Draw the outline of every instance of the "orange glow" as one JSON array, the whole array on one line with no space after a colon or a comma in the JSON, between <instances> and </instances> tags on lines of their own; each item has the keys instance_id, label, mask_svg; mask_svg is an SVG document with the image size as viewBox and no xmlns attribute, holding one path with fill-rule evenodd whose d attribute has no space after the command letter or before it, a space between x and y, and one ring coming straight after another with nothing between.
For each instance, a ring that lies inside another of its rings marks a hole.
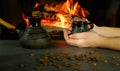
<instances>
[{"instance_id":1,"label":"orange glow","mask_svg":"<svg viewBox=\"0 0 120 71\"><path fill-rule=\"evenodd\" d=\"M62 7L62 11L66 11L65 12L70 14L71 15L77 15L78 13L77 8L79 11L79 6L77 1L74 5L73 2L73 0L67 0L63 5Z\"/></svg>"},{"instance_id":2,"label":"orange glow","mask_svg":"<svg viewBox=\"0 0 120 71\"><path fill-rule=\"evenodd\" d=\"M84 18L86 17L85 14L84 10L83 9L82 7L81 9L81 13Z\"/></svg>"},{"instance_id":3,"label":"orange glow","mask_svg":"<svg viewBox=\"0 0 120 71\"><path fill-rule=\"evenodd\" d=\"M53 25L56 21L46 20L48 19L42 19L41 21L41 25L48 26L52 27Z\"/></svg>"},{"instance_id":4,"label":"orange glow","mask_svg":"<svg viewBox=\"0 0 120 71\"><path fill-rule=\"evenodd\" d=\"M58 16L60 20L60 22L57 22L53 25L55 26L63 28L69 28L70 24L70 22L61 14L60 13L56 14L57 18Z\"/></svg>"},{"instance_id":5,"label":"orange glow","mask_svg":"<svg viewBox=\"0 0 120 71\"><path fill-rule=\"evenodd\" d=\"M57 12L57 13L56 15L55 13L56 17L54 21L49 19L50 18L44 17L46 18L41 20L41 25L50 26L52 26L64 28L69 28L71 24L72 21L74 21L74 19L71 19L75 16L78 17L76 16L83 17L79 19L86 19L85 16L86 18L85 11L81 6L80 6L78 2L74 2L74 0L65 0L67 1L61 4L56 5L52 4L50 5L46 4L44 7L46 11L50 11Z\"/></svg>"},{"instance_id":6,"label":"orange glow","mask_svg":"<svg viewBox=\"0 0 120 71\"><path fill-rule=\"evenodd\" d=\"M33 8L34 9L40 8L39 7L39 3L36 3Z\"/></svg>"},{"instance_id":7,"label":"orange glow","mask_svg":"<svg viewBox=\"0 0 120 71\"><path fill-rule=\"evenodd\" d=\"M83 16L81 12L82 11L84 11L84 16L85 14L85 10L80 6L78 2L74 2L76 3L72 2L75 0L66 0L66 2L65 3L56 5L52 4L49 6L47 3L44 8L48 11L52 11L57 12L64 14L77 15Z\"/></svg>"},{"instance_id":8,"label":"orange glow","mask_svg":"<svg viewBox=\"0 0 120 71\"><path fill-rule=\"evenodd\" d=\"M22 17L25 22L26 22L26 27L30 26L29 25L29 19L24 15L26 14L22 13Z\"/></svg>"}]
</instances>

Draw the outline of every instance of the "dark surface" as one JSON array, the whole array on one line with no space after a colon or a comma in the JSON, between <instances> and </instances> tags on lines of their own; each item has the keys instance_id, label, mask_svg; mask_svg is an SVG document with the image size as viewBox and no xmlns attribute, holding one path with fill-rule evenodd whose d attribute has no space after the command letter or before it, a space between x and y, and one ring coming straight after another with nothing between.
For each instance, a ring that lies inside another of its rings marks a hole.
<instances>
[{"instance_id":1,"label":"dark surface","mask_svg":"<svg viewBox=\"0 0 120 71\"><path fill-rule=\"evenodd\" d=\"M54 47L50 47L43 49L26 49L22 47L21 46L18 40L0 40L0 71L79 71L80 68L80 71L120 71L120 65L117 66L114 64L118 63L120 64L120 56L120 51L109 50L105 49L89 48L79 48L67 45L64 41L58 41L53 43ZM58 65L63 62L68 62L74 65L76 65L72 68L63 66L62 69L57 68L55 65L51 66L46 66L40 67L36 69L37 65L38 64L42 64L36 60L43 58L46 54L50 54L51 53L56 55L59 54L63 55L65 54L70 55L70 56L82 54L86 54L85 58L86 57L89 57L90 55L94 56L95 55L99 56L99 57L98 61L94 61L80 60L72 59L74 60L67 59L66 61L65 59L61 61L57 60L56 61L56 65ZM27 66L25 67L20 67L21 64L25 64ZM97 64L98 65L94 66L91 64L93 63L96 62ZM75 64L72 63L75 62L80 63L79 65ZM102 62L105 60L109 61L106 63ZM116 58L112 59L113 55ZM93 52L92 54L88 54L91 52Z\"/></svg>"}]
</instances>

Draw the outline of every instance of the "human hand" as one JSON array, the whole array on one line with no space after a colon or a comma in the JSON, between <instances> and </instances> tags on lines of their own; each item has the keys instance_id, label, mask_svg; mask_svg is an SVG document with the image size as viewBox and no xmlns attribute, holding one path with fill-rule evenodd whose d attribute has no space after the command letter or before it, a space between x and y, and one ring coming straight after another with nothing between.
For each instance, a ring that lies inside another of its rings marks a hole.
<instances>
[{"instance_id":1,"label":"human hand","mask_svg":"<svg viewBox=\"0 0 120 71\"><path fill-rule=\"evenodd\" d=\"M98 34L92 30L88 32L77 33L71 34L69 33L71 33L71 29L65 29L63 30L64 34L64 37L67 43L74 46L81 47L96 47L100 45L98 44L102 41L100 40L104 40L105 37ZM69 36L69 34L70 34L70 35Z\"/></svg>"}]
</instances>

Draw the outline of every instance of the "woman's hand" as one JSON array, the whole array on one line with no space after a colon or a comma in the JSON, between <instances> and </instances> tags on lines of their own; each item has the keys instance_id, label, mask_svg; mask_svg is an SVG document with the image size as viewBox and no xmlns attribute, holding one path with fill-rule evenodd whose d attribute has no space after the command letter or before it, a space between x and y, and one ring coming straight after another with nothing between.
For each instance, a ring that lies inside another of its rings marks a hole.
<instances>
[{"instance_id":1,"label":"woman's hand","mask_svg":"<svg viewBox=\"0 0 120 71\"><path fill-rule=\"evenodd\" d=\"M99 42L101 42L101 40L103 40L105 37L98 34L97 33L91 30L91 31L88 32L82 32L82 33L74 33L74 34L70 34L71 32L70 33L71 29L68 30L68 29L65 29L63 31L64 32L64 37L67 43L74 46L78 46L78 47L97 47L99 45ZM70 34L70 35L69 34Z\"/></svg>"},{"instance_id":2,"label":"woman's hand","mask_svg":"<svg viewBox=\"0 0 120 71\"><path fill-rule=\"evenodd\" d=\"M105 30L105 32L101 31L100 33L100 30L96 30L95 28L100 28L96 26L96 27L91 30L87 32L83 32L79 33L70 34L72 29L65 29L63 30L64 36L65 41L69 44L74 46L81 47L99 47L111 49L120 50L120 38L118 34L118 33L120 30L120 29L116 28L103 28L108 30ZM112 35L112 33L103 34L106 32L110 32L108 31L111 30L114 29L114 31L117 31L116 33L114 32L115 34Z\"/></svg>"}]
</instances>

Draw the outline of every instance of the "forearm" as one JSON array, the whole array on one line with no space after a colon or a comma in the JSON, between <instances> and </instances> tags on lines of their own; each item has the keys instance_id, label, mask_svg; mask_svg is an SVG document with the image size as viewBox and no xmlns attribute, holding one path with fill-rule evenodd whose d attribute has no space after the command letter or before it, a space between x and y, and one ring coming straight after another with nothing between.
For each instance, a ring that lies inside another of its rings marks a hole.
<instances>
[{"instance_id":1,"label":"forearm","mask_svg":"<svg viewBox=\"0 0 120 71\"><path fill-rule=\"evenodd\" d=\"M120 37L107 37L105 38L101 40L100 39L99 46L101 47L110 49L119 50L120 50Z\"/></svg>"},{"instance_id":2,"label":"forearm","mask_svg":"<svg viewBox=\"0 0 120 71\"><path fill-rule=\"evenodd\" d=\"M120 36L120 28L108 27L99 27L95 26L93 29L94 31L101 35L109 37L116 37Z\"/></svg>"}]
</instances>

